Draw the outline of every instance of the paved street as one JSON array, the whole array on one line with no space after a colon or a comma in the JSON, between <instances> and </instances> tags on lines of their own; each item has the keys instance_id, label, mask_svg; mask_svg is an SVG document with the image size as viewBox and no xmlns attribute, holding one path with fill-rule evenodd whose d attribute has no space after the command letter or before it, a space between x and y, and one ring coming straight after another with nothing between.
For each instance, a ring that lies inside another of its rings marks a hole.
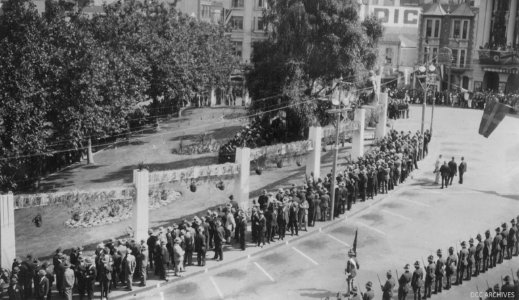
<instances>
[{"instance_id":1,"label":"paved street","mask_svg":"<svg viewBox=\"0 0 519 300\"><path fill-rule=\"evenodd\" d=\"M429 156L419 164L420 168L404 186L360 213L355 211L333 226L299 240L241 261L188 278L138 296L138 299L160 299L162 292L165 299L320 299L345 290L344 275L346 252L353 240L355 229L359 230L358 257L360 266L359 283L362 289L368 279L377 287L377 273L383 278L388 269L401 271L404 265L426 257L440 248L446 251L448 247L495 227L519 214L519 188L517 184L519 177L519 120L506 119L488 140L476 134L482 111L453 109L440 107L436 109L436 125ZM469 165L464 185L455 184L444 190L433 184L433 167L436 157L440 153L447 157L464 155ZM500 281L500 276L510 273L510 267L517 268L519 259L515 258L501 267L485 274L491 284ZM471 286L475 291L475 280L461 288L457 288L437 299L470 299ZM399 131L419 127L419 107L413 107L411 119L399 121L395 125ZM484 280L479 285L480 290L484 288ZM380 290L376 287L375 292L380 296Z\"/></svg>"}]
</instances>

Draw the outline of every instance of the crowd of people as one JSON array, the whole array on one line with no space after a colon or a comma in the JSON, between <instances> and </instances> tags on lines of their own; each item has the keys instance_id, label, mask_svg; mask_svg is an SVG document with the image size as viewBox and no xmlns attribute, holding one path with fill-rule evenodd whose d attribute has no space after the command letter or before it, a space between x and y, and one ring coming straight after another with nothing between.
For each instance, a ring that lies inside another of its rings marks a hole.
<instances>
[{"instance_id":1,"label":"crowd of people","mask_svg":"<svg viewBox=\"0 0 519 300\"><path fill-rule=\"evenodd\" d=\"M52 262L41 262L30 254L22 261L14 260L11 270L3 269L0 285L10 299L50 299L53 288L66 299L71 299L75 292L82 298L93 299L94 286L98 285L102 298L108 298L111 291L120 287L132 291L134 281L139 281L141 286L145 286L149 271L153 271L155 275L165 280L169 269L178 277L189 267L195 264L194 257L198 266L204 266L208 250L214 252L213 260L220 261L224 259L223 245L230 245L245 250L248 225L251 221L251 241L259 247L277 240L283 240L287 233L293 235L331 217L331 173L323 178L314 178L313 174L306 178L305 184L300 187L281 188L274 192L265 191L254 203L250 212L242 210L232 196L227 204L202 216L195 216L192 221L184 220L179 224L149 232L149 239L137 241L133 239L121 240L111 239L98 245L94 255L84 255L82 247L67 251L67 256L60 247L54 253ZM365 201L380 193L386 193L405 180L410 172L417 167L417 162L427 154L427 146L430 140L430 134L391 131L386 138L380 140L374 150L355 161L348 160L342 167L336 179L334 218L346 212L358 201Z\"/></svg>"}]
</instances>

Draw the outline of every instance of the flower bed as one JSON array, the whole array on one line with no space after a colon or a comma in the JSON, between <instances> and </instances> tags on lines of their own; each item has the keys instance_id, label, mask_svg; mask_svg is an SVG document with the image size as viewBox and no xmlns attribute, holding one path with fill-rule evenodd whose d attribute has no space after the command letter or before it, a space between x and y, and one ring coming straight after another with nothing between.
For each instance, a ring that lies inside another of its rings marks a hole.
<instances>
[{"instance_id":1,"label":"flower bed","mask_svg":"<svg viewBox=\"0 0 519 300\"><path fill-rule=\"evenodd\" d=\"M76 203L70 212L71 218L65 222L65 226L71 228L85 228L92 227L119 222L131 218L133 214L133 197L129 198L117 199L109 199L107 202L100 205L95 205L95 203ZM149 196L150 206L150 210L158 209L171 203L180 197L180 193L173 190L160 188L158 189L150 190Z\"/></svg>"}]
</instances>

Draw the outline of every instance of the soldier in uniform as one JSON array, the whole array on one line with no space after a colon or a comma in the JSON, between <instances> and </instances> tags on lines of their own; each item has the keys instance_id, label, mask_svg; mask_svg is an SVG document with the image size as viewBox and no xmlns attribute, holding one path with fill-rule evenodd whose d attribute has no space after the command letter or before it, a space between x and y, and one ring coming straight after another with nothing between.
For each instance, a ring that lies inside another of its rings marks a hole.
<instances>
[{"instance_id":1,"label":"soldier in uniform","mask_svg":"<svg viewBox=\"0 0 519 300\"><path fill-rule=\"evenodd\" d=\"M515 251L514 256L518 256L519 254L519 217L518 215L516 222L516 236L515 247Z\"/></svg>"},{"instance_id":2,"label":"soldier in uniform","mask_svg":"<svg viewBox=\"0 0 519 300\"><path fill-rule=\"evenodd\" d=\"M370 300L374 299L374 293L372 289L372 282L370 281L369 280L366 284L366 291L362 296L362 300Z\"/></svg>"},{"instance_id":3,"label":"soldier in uniform","mask_svg":"<svg viewBox=\"0 0 519 300\"><path fill-rule=\"evenodd\" d=\"M432 286L435 282L436 265L434 262L434 258L431 254L428 258L428 265L426 268L426 272L424 290L424 295L423 299L431 298Z\"/></svg>"},{"instance_id":4,"label":"soldier in uniform","mask_svg":"<svg viewBox=\"0 0 519 300\"><path fill-rule=\"evenodd\" d=\"M381 286L381 287L383 294L382 299L385 300L391 300L393 295L393 288L395 287L396 283L395 279L392 277L392 273L389 269L386 274L387 279L384 285Z\"/></svg>"},{"instance_id":5,"label":"soldier in uniform","mask_svg":"<svg viewBox=\"0 0 519 300\"><path fill-rule=\"evenodd\" d=\"M467 248L466 247L466 243L464 240L461 244L462 248L459 255L459 260L456 284L461 285L462 285L464 273L468 266L468 258L469 252Z\"/></svg>"},{"instance_id":6,"label":"soldier in uniform","mask_svg":"<svg viewBox=\"0 0 519 300\"><path fill-rule=\"evenodd\" d=\"M511 222L511 226L509 230L508 242L508 246L509 256L511 259L512 255L515 255L514 250L515 246L516 248L517 238L517 228L515 223L515 219L512 219Z\"/></svg>"},{"instance_id":7,"label":"soldier in uniform","mask_svg":"<svg viewBox=\"0 0 519 300\"><path fill-rule=\"evenodd\" d=\"M488 229L485 233L485 237L483 251L483 264L482 271L483 273L487 271L489 269L488 268L492 267L492 256L493 250L492 252L493 239L490 234L491 233Z\"/></svg>"},{"instance_id":8,"label":"soldier in uniform","mask_svg":"<svg viewBox=\"0 0 519 300\"><path fill-rule=\"evenodd\" d=\"M468 260L467 269L467 280L471 280L472 275L473 273L473 269L475 264L476 246L475 247L473 238L470 238L469 243L468 253L468 257L467 262Z\"/></svg>"},{"instance_id":9,"label":"soldier in uniform","mask_svg":"<svg viewBox=\"0 0 519 300\"><path fill-rule=\"evenodd\" d=\"M423 286L423 277L424 275L422 269L420 268L420 264L417 260L414 265L415 269L413 273L411 284L411 285L413 289L414 296L414 300L421 300L421 290Z\"/></svg>"},{"instance_id":10,"label":"soldier in uniform","mask_svg":"<svg viewBox=\"0 0 519 300\"><path fill-rule=\"evenodd\" d=\"M349 257L345 271L347 284L348 289L347 290L348 295L354 285L354 280L356 276L359 266L358 262L355 257L356 255L352 248L350 249L348 253L348 257Z\"/></svg>"},{"instance_id":11,"label":"soldier in uniform","mask_svg":"<svg viewBox=\"0 0 519 300\"><path fill-rule=\"evenodd\" d=\"M446 285L445 289L449 290L451 288L452 280L452 275L456 274L457 267L458 263L458 259L456 254L454 254L454 248L450 246L449 251L449 256L447 257L446 266Z\"/></svg>"},{"instance_id":12,"label":"soldier in uniform","mask_svg":"<svg viewBox=\"0 0 519 300\"><path fill-rule=\"evenodd\" d=\"M501 243L502 237L500 233L500 228L498 227L494 230L496 231L496 235L493 240L492 249L492 267L495 267L497 263L498 263L500 259L499 257L501 253Z\"/></svg>"},{"instance_id":13,"label":"soldier in uniform","mask_svg":"<svg viewBox=\"0 0 519 300\"><path fill-rule=\"evenodd\" d=\"M411 265L407 264L404 267L404 272L400 277L398 281L399 285L398 294L398 300L406 300L406 298L410 290L410 286L412 278L412 276L410 272L410 266Z\"/></svg>"},{"instance_id":14,"label":"soldier in uniform","mask_svg":"<svg viewBox=\"0 0 519 300\"><path fill-rule=\"evenodd\" d=\"M502 235L501 244L501 252L500 263L504 262L503 261L503 259L509 259L511 258L511 254L509 257L508 248L508 240L509 232L507 228L507 224L503 222L502 226L501 237Z\"/></svg>"},{"instance_id":15,"label":"soldier in uniform","mask_svg":"<svg viewBox=\"0 0 519 300\"><path fill-rule=\"evenodd\" d=\"M478 240L478 244L476 245L474 257L475 267L475 271L474 276L478 276L480 273L481 269L481 265L483 256L483 252L484 244L482 241L482 238L480 234L478 234L476 238Z\"/></svg>"},{"instance_id":16,"label":"soldier in uniform","mask_svg":"<svg viewBox=\"0 0 519 300\"><path fill-rule=\"evenodd\" d=\"M440 293L442 292L443 284L443 279L445 275L446 269L446 259L442 257L442 253L441 249L438 249L437 252L438 260L437 258L435 274L436 275L435 280L435 285L434 294Z\"/></svg>"}]
</instances>

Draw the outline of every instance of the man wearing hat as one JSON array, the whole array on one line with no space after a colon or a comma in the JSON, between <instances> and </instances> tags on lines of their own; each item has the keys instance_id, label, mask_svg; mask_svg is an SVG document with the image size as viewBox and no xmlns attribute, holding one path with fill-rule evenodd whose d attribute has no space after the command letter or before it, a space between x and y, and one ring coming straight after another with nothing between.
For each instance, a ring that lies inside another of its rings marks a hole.
<instances>
[{"instance_id":1,"label":"man wearing hat","mask_svg":"<svg viewBox=\"0 0 519 300\"><path fill-rule=\"evenodd\" d=\"M349 257L345 271L347 284L348 289L347 292L350 293L351 289L354 285L354 280L357 274L357 270L359 269L359 265L357 260L356 257L356 253L352 250L354 249L350 249L348 252L348 257Z\"/></svg>"},{"instance_id":2,"label":"man wearing hat","mask_svg":"<svg viewBox=\"0 0 519 300\"><path fill-rule=\"evenodd\" d=\"M508 240L509 232L507 228L507 224L503 222L502 226L501 237L502 235L501 244L501 252L500 263L504 262L503 261L503 259L510 259L511 257L510 253L508 251Z\"/></svg>"},{"instance_id":3,"label":"man wearing hat","mask_svg":"<svg viewBox=\"0 0 519 300\"><path fill-rule=\"evenodd\" d=\"M515 251L514 256L518 256L519 254L519 216L517 216L517 218L515 222L516 226L516 234Z\"/></svg>"},{"instance_id":4,"label":"man wearing hat","mask_svg":"<svg viewBox=\"0 0 519 300\"><path fill-rule=\"evenodd\" d=\"M470 238L469 242L468 255L467 262L468 260L467 269L467 280L471 280L472 275L473 273L473 269L475 264L476 246L475 247L473 238Z\"/></svg>"},{"instance_id":5,"label":"man wearing hat","mask_svg":"<svg viewBox=\"0 0 519 300\"><path fill-rule=\"evenodd\" d=\"M147 245L149 250L149 260L150 268L153 269L154 267L154 260L155 262L154 253L153 249L154 250L156 245L157 239L152 230L150 229L148 232L149 237L148 237L147 241Z\"/></svg>"},{"instance_id":6,"label":"man wearing hat","mask_svg":"<svg viewBox=\"0 0 519 300\"><path fill-rule=\"evenodd\" d=\"M199 226L197 234L196 233L194 242L195 248L196 253L197 251L197 262L198 266L205 266L206 246L205 242L205 238L203 234L203 228Z\"/></svg>"},{"instance_id":7,"label":"man wearing hat","mask_svg":"<svg viewBox=\"0 0 519 300\"><path fill-rule=\"evenodd\" d=\"M512 219L511 222L511 226L509 230L508 243L509 252L509 256L510 258L514 255L515 255L514 249L515 249L517 241L517 229L515 219Z\"/></svg>"},{"instance_id":8,"label":"man wearing hat","mask_svg":"<svg viewBox=\"0 0 519 300\"><path fill-rule=\"evenodd\" d=\"M437 249L437 254L438 258L436 262L435 277L435 281L434 286L435 284L434 294L440 293L442 292L443 284L443 279L445 275L446 269L446 259L442 257L442 253L441 249Z\"/></svg>"},{"instance_id":9,"label":"man wearing hat","mask_svg":"<svg viewBox=\"0 0 519 300\"><path fill-rule=\"evenodd\" d=\"M126 283L126 288L130 291L134 290L133 289L133 277L136 267L136 261L135 257L132 253L132 249L131 248L127 248L126 254L123 260L123 268L125 269Z\"/></svg>"},{"instance_id":10,"label":"man wearing hat","mask_svg":"<svg viewBox=\"0 0 519 300\"><path fill-rule=\"evenodd\" d=\"M94 291L95 280L97 277L97 271L95 266L91 258L89 257L88 257L84 259L84 263L81 266L80 272L84 285L84 292L85 290L87 295L88 299L88 300L92 300ZM80 300L83 299L84 294L80 293ZM78 286L80 280L78 278Z\"/></svg>"},{"instance_id":11,"label":"man wearing hat","mask_svg":"<svg viewBox=\"0 0 519 300\"><path fill-rule=\"evenodd\" d=\"M469 253L466 246L466 242L464 240L461 244L462 249L460 250L458 267L457 274L456 284L461 285L462 285L464 275L468 265L468 257Z\"/></svg>"},{"instance_id":12,"label":"man wearing hat","mask_svg":"<svg viewBox=\"0 0 519 300\"><path fill-rule=\"evenodd\" d=\"M512 281L509 275L506 275L503 280L504 280L504 283L502 287L501 286L501 291L503 295L503 298L501 299L508 299L517 298L517 295L514 295L515 289L512 283ZM509 297L509 295L512 295L512 297Z\"/></svg>"},{"instance_id":13,"label":"man wearing hat","mask_svg":"<svg viewBox=\"0 0 519 300\"><path fill-rule=\"evenodd\" d=\"M475 270L474 276L478 276L479 275L481 271L481 267L483 256L483 252L484 244L482 240L482 236L479 234L477 234L476 241L477 239L478 243L475 248L474 258L474 262Z\"/></svg>"},{"instance_id":14,"label":"man wearing hat","mask_svg":"<svg viewBox=\"0 0 519 300\"><path fill-rule=\"evenodd\" d=\"M361 300L361 298L359 294L358 295L358 290L356 286L354 286L353 288L352 286L351 292L349 298L351 300Z\"/></svg>"},{"instance_id":15,"label":"man wearing hat","mask_svg":"<svg viewBox=\"0 0 519 300\"><path fill-rule=\"evenodd\" d=\"M178 237L174 239L173 252L174 268L175 276L181 277L183 276L179 273L184 271L184 264L183 266L184 256L185 252L180 245L182 239Z\"/></svg>"},{"instance_id":16,"label":"man wearing hat","mask_svg":"<svg viewBox=\"0 0 519 300\"><path fill-rule=\"evenodd\" d=\"M449 256L447 257L446 264L446 285L445 289L448 290L451 288L452 280L452 275L457 274L458 262L458 258L456 254L454 254L454 249L455 248L451 247L447 250L449 251Z\"/></svg>"},{"instance_id":17,"label":"man wearing hat","mask_svg":"<svg viewBox=\"0 0 519 300\"><path fill-rule=\"evenodd\" d=\"M140 269L141 273L139 275L140 279L141 277L141 282L140 286L146 286L147 275L148 269L149 253L147 245L145 241L141 239L140 248L140 257L138 261L140 265Z\"/></svg>"},{"instance_id":18,"label":"man wearing hat","mask_svg":"<svg viewBox=\"0 0 519 300\"><path fill-rule=\"evenodd\" d=\"M420 300L422 299L421 292L421 288L422 290L424 284L423 279L424 275L422 269L420 268L420 264L417 260L414 264L415 269L412 276L411 285L413 289L414 296L414 300Z\"/></svg>"},{"instance_id":19,"label":"man wearing hat","mask_svg":"<svg viewBox=\"0 0 519 300\"><path fill-rule=\"evenodd\" d=\"M214 249L215 254L214 258L217 262L223 260L223 251L222 247L225 240L225 233L220 221L218 219L215 224L216 226L216 230L214 238L215 246L215 251Z\"/></svg>"},{"instance_id":20,"label":"man wearing hat","mask_svg":"<svg viewBox=\"0 0 519 300\"><path fill-rule=\"evenodd\" d=\"M263 194L259 196L258 201L259 206L260 210L266 211L265 210L267 209L269 200L268 194L267 190L263 190Z\"/></svg>"},{"instance_id":21,"label":"man wearing hat","mask_svg":"<svg viewBox=\"0 0 519 300\"><path fill-rule=\"evenodd\" d=\"M370 281L369 280L366 284L366 291L363 295L362 300L370 300L374 299L374 291L372 289L372 282Z\"/></svg>"},{"instance_id":22,"label":"man wearing hat","mask_svg":"<svg viewBox=\"0 0 519 300\"><path fill-rule=\"evenodd\" d=\"M406 300L406 298L410 290L410 286L412 278L412 276L410 272L410 266L411 265L407 264L404 267L404 272L400 277L398 280L399 285L398 292L398 300Z\"/></svg>"},{"instance_id":23,"label":"man wearing hat","mask_svg":"<svg viewBox=\"0 0 519 300\"><path fill-rule=\"evenodd\" d=\"M496 235L493 240L492 249L492 267L495 267L497 263L501 260L500 256L501 252L501 243L502 237L500 233L500 229L501 230L498 226L495 230L496 231Z\"/></svg>"},{"instance_id":24,"label":"man wearing hat","mask_svg":"<svg viewBox=\"0 0 519 300\"><path fill-rule=\"evenodd\" d=\"M424 288L424 295L423 299L426 299L431 297L432 287L433 283L437 282L436 281L436 265L434 262L434 258L431 254L428 258L428 265L426 268L426 272Z\"/></svg>"},{"instance_id":25,"label":"man wearing hat","mask_svg":"<svg viewBox=\"0 0 519 300\"><path fill-rule=\"evenodd\" d=\"M493 239L490 234L490 230L485 231L485 237L483 251L483 262L482 271L483 273L487 271L489 269L488 268L492 267L492 256L493 250L492 252Z\"/></svg>"},{"instance_id":26,"label":"man wearing hat","mask_svg":"<svg viewBox=\"0 0 519 300\"><path fill-rule=\"evenodd\" d=\"M74 283L75 283L75 274L72 268L73 266L67 261L65 261L64 264L65 271L64 272L64 276L63 287L65 298L68 300L72 300Z\"/></svg>"},{"instance_id":27,"label":"man wearing hat","mask_svg":"<svg viewBox=\"0 0 519 300\"><path fill-rule=\"evenodd\" d=\"M382 292L383 292L382 299L385 300L391 300L393 295L393 288L395 287L396 283L395 279L392 277L392 273L389 269L389 271L387 271L386 276L387 279L384 285L381 286Z\"/></svg>"},{"instance_id":28,"label":"man wearing hat","mask_svg":"<svg viewBox=\"0 0 519 300\"><path fill-rule=\"evenodd\" d=\"M46 276L46 271L44 270L39 270L37 274L38 276L38 281L36 295L38 300L46 300L50 289L50 284L48 279Z\"/></svg>"}]
</instances>

